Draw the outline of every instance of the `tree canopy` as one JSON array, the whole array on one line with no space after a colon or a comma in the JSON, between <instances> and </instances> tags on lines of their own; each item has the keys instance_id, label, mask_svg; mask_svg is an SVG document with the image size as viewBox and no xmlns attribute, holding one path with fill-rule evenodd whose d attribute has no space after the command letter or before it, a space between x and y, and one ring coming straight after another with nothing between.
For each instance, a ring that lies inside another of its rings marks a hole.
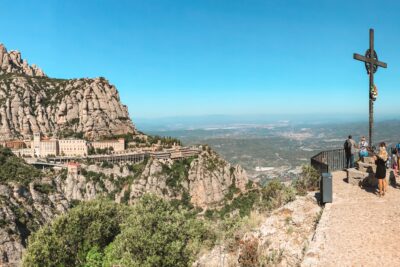
<instances>
[{"instance_id":1,"label":"tree canopy","mask_svg":"<svg viewBox=\"0 0 400 267\"><path fill-rule=\"evenodd\" d=\"M137 203L131 207L106 200L99 200L83 203L72 209L66 214L59 217L49 224L43 227L29 238L28 247L23 259L23 266L84 266L89 267L112 266L189 266L203 241L211 236L201 220L197 219L194 214L181 207L174 207L169 202L151 195L146 195Z\"/></svg>"}]
</instances>

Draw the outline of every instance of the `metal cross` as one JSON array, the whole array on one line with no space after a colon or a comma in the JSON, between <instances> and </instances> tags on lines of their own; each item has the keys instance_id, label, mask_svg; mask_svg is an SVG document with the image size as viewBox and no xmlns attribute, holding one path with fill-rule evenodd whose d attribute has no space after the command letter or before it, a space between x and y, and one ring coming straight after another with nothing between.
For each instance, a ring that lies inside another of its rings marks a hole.
<instances>
[{"instance_id":1,"label":"metal cross","mask_svg":"<svg viewBox=\"0 0 400 267\"><path fill-rule=\"evenodd\" d=\"M365 62L365 66L368 74L369 74L369 146L372 147L373 123L374 123L373 112L373 108L374 100L372 97L372 89L374 86L374 74L377 70L379 66L387 69L387 64L383 62L378 61L378 57L376 52L374 49L374 30L370 28L369 33L369 48L366 52L364 56L354 53L353 58L357 60Z\"/></svg>"}]
</instances>

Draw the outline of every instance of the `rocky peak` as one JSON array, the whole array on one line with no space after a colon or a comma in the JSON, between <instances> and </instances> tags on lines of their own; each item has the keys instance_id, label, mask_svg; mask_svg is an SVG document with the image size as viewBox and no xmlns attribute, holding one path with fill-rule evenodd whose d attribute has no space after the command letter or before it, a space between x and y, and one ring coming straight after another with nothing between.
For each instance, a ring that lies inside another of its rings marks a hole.
<instances>
[{"instance_id":1,"label":"rocky peak","mask_svg":"<svg viewBox=\"0 0 400 267\"><path fill-rule=\"evenodd\" d=\"M127 107L121 103L117 89L104 78L65 79L48 78L36 65L29 66L26 60L22 60L20 52L16 51L7 52L6 48L0 44L0 139L30 138L33 133L39 131L43 134L60 136L79 134L91 139L107 136L130 133L135 133L135 128L129 116Z\"/></svg>"},{"instance_id":2,"label":"rocky peak","mask_svg":"<svg viewBox=\"0 0 400 267\"><path fill-rule=\"evenodd\" d=\"M34 77L46 77L45 73L38 67L35 65L29 65L26 60L22 60L21 53L15 50L12 50L8 52L4 45L0 43L0 74L14 73L23 74Z\"/></svg>"}]
</instances>

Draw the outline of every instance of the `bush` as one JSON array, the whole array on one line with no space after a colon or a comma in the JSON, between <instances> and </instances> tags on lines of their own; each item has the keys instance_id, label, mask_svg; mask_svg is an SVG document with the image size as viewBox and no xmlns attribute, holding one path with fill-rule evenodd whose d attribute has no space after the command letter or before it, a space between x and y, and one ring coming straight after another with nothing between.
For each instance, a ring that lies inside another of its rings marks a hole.
<instances>
[{"instance_id":1,"label":"bush","mask_svg":"<svg viewBox=\"0 0 400 267\"><path fill-rule=\"evenodd\" d=\"M109 178L103 173L96 172L92 171L87 171L86 169L82 169L81 172L82 175L88 180L93 182L97 185L102 189L105 189L105 186L104 181Z\"/></svg>"},{"instance_id":2,"label":"bush","mask_svg":"<svg viewBox=\"0 0 400 267\"><path fill-rule=\"evenodd\" d=\"M111 169L115 166L110 162L106 161L102 161L101 166L103 168L111 168Z\"/></svg>"},{"instance_id":3,"label":"bush","mask_svg":"<svg viewBox=\"0 0 400 267\"><path fill-rule=\"evenodd\" d=\"M146 195L135 205L133 213L127 219L122 228L121 234L105 249L105 266L113 266L117 265L126 266L190 266L201 244L207 235L206 229L201 221L196 219L192 214L183 209L176 209L166 201L153 196Z\"/></svg>"},{"instance_id":4,"label":"bush","mask_svg":"<svg viewBox=\"0 0 400 267\"><path fill-rule=\"evenodd\" d=\"M297 191L299 195L304 195L309 191L311 191L318 190L319 186L320 176L319 172L316 169L309 165L303 165L302 168L302 172L300 176L297 180L294 181L294 186Z\"/></svg>"},{"instance_id":5,"label":"bush","mask_svg":"<svg viewBox=\"0 0 400 267\"><path fill-rule=\"evenodd\" d=\"M166 180L166 183L168 187L173 188L181 188L181 182L187 179L191 161L193 159L185 159L181 160L174 161L174 163L169 168L167 165L163 165L163 172L165 172L168 176Z\"/></svg>"},{"instance_id":6,"label":"bush","mask_svg":"<svg viewBox=\"0 0 400 267\"><path fill-rule=\"evenodd\" d=\"M257 192L247 192L249 193L241 194L235 198L234 198L230 204L226 204L219 212L220 213L220 217L223 218L228 214L238 209L240 217L248 216L253 208L259 196Z\"/></svg>"},{"instance_id":7,"label":"bush","mask_svg":"<svg viewBox=\"0 0 400 267\"><path fill-rule=\"evenodd\" d=\"M33 235L29 237L27 250L23 258L23 266L81 266L86 260L88 253L96 246L101 249L108 245L120 232L120 225L127 214L128 208L109 201L98 200L95 201L83 203L72 209L68 213L57 218L50 224L46 225Z\"/></svg>"},{"instance_id":8,"label":"bush","mask_svg":"<svg viewBox=\"0 0 400 267\"><path fill-rule=\"evenodd\" d=\"M17 157L12 153L10 149L6 148L0 148L0 182L4 182L13 181L21 184L26 186L32 181L42 176L40 171L29 165L24 162L24 160Z\"/></svg>"},{"instance_id":9,"label":"bush","mask_svg":"<svg viewBox=\"0 0 400 267\"><path fill-rule=\"evenodd\" d=\"M173 207L170 203L154 196L145 195L133 207L104 200L98 200L79 204L77 207L71 209L68 213L57 218L51 223L44 226L29 238L27 249L23 258L23 266L83 266L87 267L114 266L189 266L193 261L201 246L204 246L204 242L213 242L215 236L208 231L203 222L195 217L194 213L184 208Z\"/></svg>"},{"instance_id":10,"label":"bush","mask_svg":"<svg viewBox=\"0 0 400 267\"><path fill-rule=\"evenodd\" d=\"M53 185L44 183L35 183L34 185L34 189L39 192L44 194L48 194L56 191L56 189Z\"/></svg>"},{"instance_id":11,"label":"bush","mask_svg":"<svg viewBox=\"0 0 400 267\"><path fill-rule=\"evenodd\" d=\"M252 239L245 240L240 242L240 253L238 259L239 265L242 267L247 267L258 266L259 264L257 250L258 252L258 239L254 238L250 238Z\"/></svg>"},{"instance_id":12,"label":"bush","mask_svg":"<svg viewBox=\"0 0 400 267\"><path fill-rule=\"evenodd\" d=\"M159 142L164 147L172 147L173 144L181 145L181 141L175 138L169 137L161 137L157 135L155 136L148 136L148 142L151 146L151 144L156 144Z\"/></svg>"}]
</instances>

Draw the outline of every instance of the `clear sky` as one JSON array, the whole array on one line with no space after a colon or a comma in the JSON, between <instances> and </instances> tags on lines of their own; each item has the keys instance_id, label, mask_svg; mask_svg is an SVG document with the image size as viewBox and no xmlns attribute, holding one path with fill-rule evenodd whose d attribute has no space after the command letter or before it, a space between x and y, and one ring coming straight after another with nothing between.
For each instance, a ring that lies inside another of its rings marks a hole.
<instances>
[{"instance_id":1,"label":"clear sky","mask_svg":"<svg viewBox=\"0 0 400 267\"><path fill-rule=\"evenodd\" d=\"M368 78L363 63L352 59L353 52L364 53L368 46L368 31L371 26L375 29L375 46L380 60L388 62L388 69L379 69L375 79L379 92L376 108L376 114L394 114L400 112L400 1L340 1L316 0L312 1L292 0L259 1L219 0L99 1L46 0L36 1L0 0L0 41L10 50L20 50L29 63L36 63L51 77L67 78L104 76L118 88L123 103L128 105L132 118L218 114L364 114L368 113Z\"/></svg>"}]
</instances>

